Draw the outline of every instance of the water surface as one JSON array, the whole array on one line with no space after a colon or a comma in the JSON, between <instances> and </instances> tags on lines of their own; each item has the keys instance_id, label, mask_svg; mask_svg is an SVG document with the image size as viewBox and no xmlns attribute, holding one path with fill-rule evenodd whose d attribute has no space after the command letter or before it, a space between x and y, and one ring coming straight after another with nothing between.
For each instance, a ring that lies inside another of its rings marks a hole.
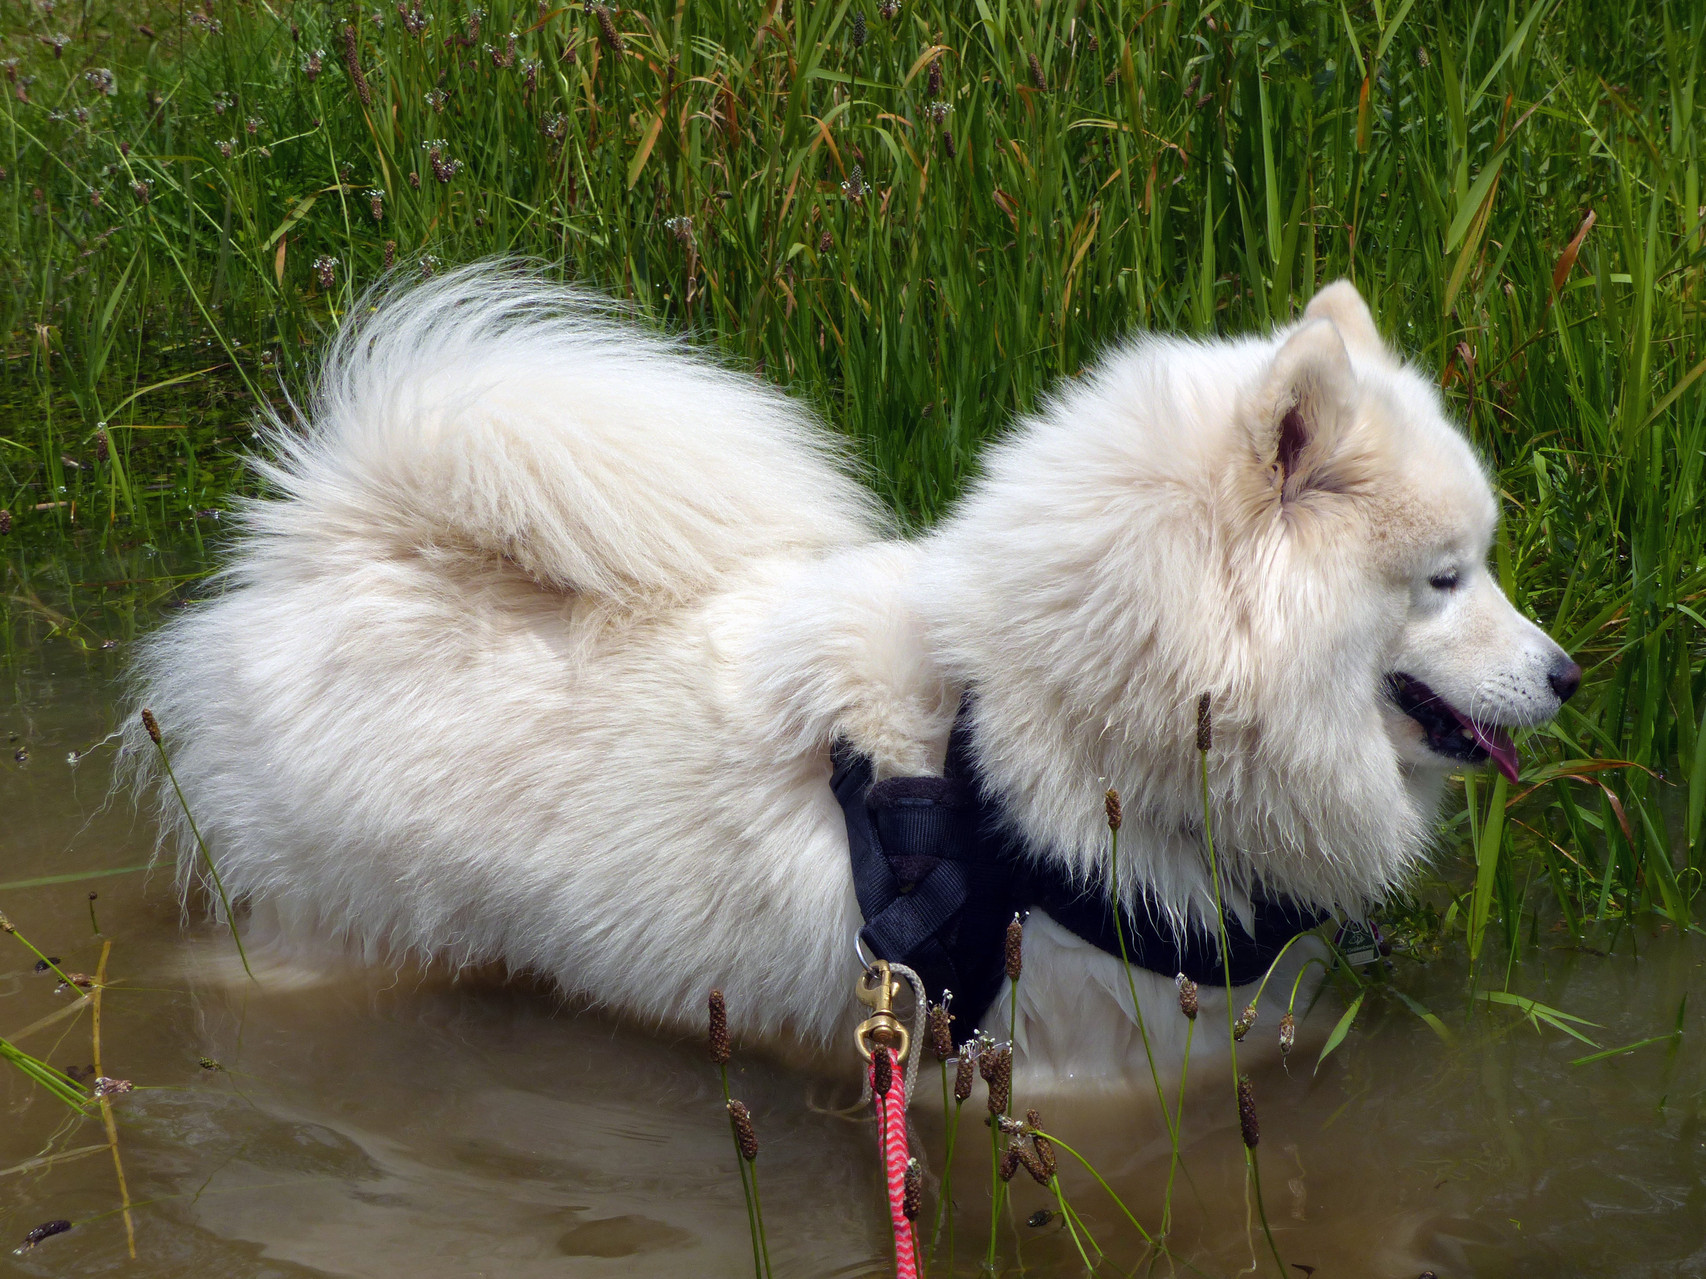
<instances>
[{"instance_id":1,"label":"water surface","mask_svg":"<svg viewBox=\"0 0 1706 1279\"><path fill-rule=\"evenodd\" d=\"M659 1039L529 988L411 973L356 972L306 984L263 964L258 985L241 982L227 934L179 908L168 873L135 873L0 890L0 910L67 970L93 974L110 942L100 1037L104 1072L137 1086L113 1104L139 1259L130 1263L114 1165L99 1118L81 1119L0 1064L0 1244L9 1250L40 1222L68 1218L78 1225L21 1255L0 1251L0 1274L465 1276L740 1275L752 1270L747 1230L719 1084L698 1042ZM1317 1007L1289 1064L1257 1068L1264 1202L1289 1273L1325 1276L1666 1276L1706 1274L1706 1133L1701 1126L1700 999L1690 999L1684 1036L1609 1061L1571 1065L1593 1049L1508 1009L1475 1005L1463 966L1448 957L1399 959L1389 981L1438 1013L1454 1034L1448 1043L1385 991L1375 991L1346 1042L1312 1074L1319 1046L1343 1004ZM71 569L7 566L5 697L0 704L0 883L139 866L151 856L152 827L111 786L119 671L133 634L197 589L179 562L141 549ZM732 1087L753 1108L763 1147L758 1166L776 1275L880 1275L888 1249L871 1126L828 1112L852 1099L824 1081L737 1056ZM1706 942L1648 926L1595 936L1587 949L1554 932L1524 952L1511 988L1599 1024L1581 1029L1604 1047L1668 1033L1706 964ZM1193 1086L1168 1260L1153 1273L1278 1273L1250 1220L1227 1078ZM1169 1154L1140 1088L1134 1098L1052 1106L1046 1120L1090 1159L1150 1229L1158 1222ZM956 1170L955 1274L975 1274L988 1233L988 1151L979 1090L966 1109ZM1008 1272L1059 1276L1082 1271L1060 1222L1024 1223L1054 1201L1020 1174L1001 1239ZM70 1002L20 945L0 946L0 1035L10 1037ZM1065 1188L1108 1257L1102 1273L1145 1273L1143 1243L1088 1175L1069 1166ZM88 1009L21 1038L19 1046L64 1068L93 1063ZM940 1083L926 1073L915 1113L933 1175L943 1155ZM17 1165L92 1145L100 1149L48 1165Z\"/></svg>"}]
</instances>

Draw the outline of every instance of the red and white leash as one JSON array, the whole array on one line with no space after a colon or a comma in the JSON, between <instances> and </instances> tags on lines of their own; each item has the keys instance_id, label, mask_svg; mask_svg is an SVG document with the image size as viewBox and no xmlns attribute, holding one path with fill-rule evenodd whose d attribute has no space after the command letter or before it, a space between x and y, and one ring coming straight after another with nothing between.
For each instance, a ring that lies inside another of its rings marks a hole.
<instances>
[{"instance_id":1,"label":"red and white leash","mask_svg":"<svg viewBox=\"0 0 1706 1279\"><path fill-rule=\"evenodd\" d=\"M856 1028L855 1041L859 1052L869 1060L867 1083L878 1121L879 1149L884 1169L895 1248L897 1279L918 1279L916 1236L912 1220L918 1209L917 1174L909 1153L905 1110L917 1069L917 1045L926 1011L922 982L910 968L877 960L864 967L856 987L857 998L874 1012ZM901 976L912 986L915 999L914 1027L909 1031L892 1012L894 998L899 994ZM903 1075L901 1064L911 1050L912 1058L907 1075Z\"/></svg>"},{"instance_id":2,"label":"red and white leash","mask_svg":"<svg viewBox=\"0 0 1706 1279\"><path fill-rule=\"evenodd\" d=\"M908 1214L906 1177L910 1160L906 1124L907 1087L892 1049L879 1045L874 1049L869 1069L869 1079L878 1120L879 1146L884 1166L895 1249L897 1279L916 1279L918 1273L915 1228Z\"/></svg>"}]
</instances>

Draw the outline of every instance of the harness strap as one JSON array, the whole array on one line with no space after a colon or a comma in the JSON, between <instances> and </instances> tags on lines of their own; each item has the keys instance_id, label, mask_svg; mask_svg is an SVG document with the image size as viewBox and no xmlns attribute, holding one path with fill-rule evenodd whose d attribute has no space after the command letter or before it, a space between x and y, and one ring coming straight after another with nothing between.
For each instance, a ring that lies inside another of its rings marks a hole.
<instances>
[{"instance_id":1,"label":"harness strap","mask_svg":"<svg viewBox=\"0 0 1706 1279\"><path fill-rule=\"evenodd\" d=\"M1005 929L1015 913L1036 907L1088 943L1117 957L1121 940L1131 964L1170 977L1180 972L1205 985L1244 985L1261 978L1288 940L1326 921L1327 915L1286 899L1255 896L1251 931L1228 918L1226 954L1205 928L1180 930L1160 912L1116 907L1102 887L1074 880L1056 859L1037 855L1002 820L999 798L981 786L971 741L968 697L953 728L943 777L892 778L873 784L873 763L841 742L834 747L831 788L845 816L856 897L865 923L859 936L874 956L916 969L932 999L954 992L954 1018L963 1032L975 1027L1002 985Z\"/></svg>"}]
</instances>

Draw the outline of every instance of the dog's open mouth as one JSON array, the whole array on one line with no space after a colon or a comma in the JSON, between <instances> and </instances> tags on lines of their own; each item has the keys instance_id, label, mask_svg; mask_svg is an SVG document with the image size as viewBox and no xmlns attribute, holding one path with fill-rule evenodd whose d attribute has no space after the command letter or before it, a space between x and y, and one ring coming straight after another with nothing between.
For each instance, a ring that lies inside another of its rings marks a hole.
<instances>
[{"instance_id":1,"label":"dog's open mouth","mask_svg":"<svg viewBox=\"0 0 1706 1279\"><path fill-rule=\"evenodd\" d=\"M1469 763L1482 763L1490 759L1502 774L1512 782L1518 781L1519 765L1517 751L1508 733L1501 727L1479 725L1419 680L1402 673L1393 673L1387 677L1388 693L1395 704L1422 728L1429 748L1442 755Z\"/></svg>"}]
</instances>

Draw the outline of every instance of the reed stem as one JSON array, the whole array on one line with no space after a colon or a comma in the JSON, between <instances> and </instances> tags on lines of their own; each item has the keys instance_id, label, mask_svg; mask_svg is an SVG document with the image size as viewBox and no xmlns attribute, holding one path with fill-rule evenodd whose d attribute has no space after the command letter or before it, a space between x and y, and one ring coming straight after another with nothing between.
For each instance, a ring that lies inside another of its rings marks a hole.
<instances>
[{"instance_id":1,"label":"reed stem","mask_svg":"<svg viewBox=\"0 0 1706 1279\"><path fill-rule=\"evenodd\" d=\"M117 1129L109 1097L99 1096L98 1103L112 1156L121 1199L121 1209L126 1231L128 1253L131 1260L137 1259L134 1224L127 1182L120 1154ZM91 994L92 1020L91 1036L93 1064L97 1080L104 1075L101 1047L101 1022L102 996L112 942L108 939L104 941Z\"/></svg>"},{"instance_id":2,"label":"reed stem","mask_svg":"<svg viewBox=\"0 0 1706 1279\"><path fill-rule=\"evenodd\" d=\"M213 883L222 906L227 924L246 974L252 982L256 980L246 956L229 899L209 850L200 834L192 812L177 781L163 742L163 737L150 733L162 764L192 832L204 865Z\"/></svg>"},{"instance_id":3,"label":"reed stem","mask_svg":"<svg viewBox=\"0 0 1706 1279\"><path fill-rule=\"evenodd\" d=\"M735 1149L737 1169L740 1173L752 1247L755 1279L768 1279L766 1251L761 1245L762 1226L755 1209L755 1188L749 1175L748 1162L744 1157L730 1106L732 1099L726 1063L718 1062L718 1068L725 1104L725 1112L729 1114L731 1137Z\"/></svg>"},{"instance_id":4,"label":"reed stem","mask_svg":"<svg viewBox=\"0 0 1706 1279\"><path fill-rule=\"evenodd\" d=\"M1225 989L1229 1047L1235 1108L1241 1105L1237 1059L1237 1040L1231 979L1230 952L1225 919L1225 910L1213 834L1208 767L1208 749L1199 746L1199 750L1204 836L1210 863ZM1261 1199L1258 1175L1256 1184L1258 1214L1272 1255L1281 1275L1288 1275L1285 1264L1278 1250ZM1246 1167L1255 1176L1256 1160L1254 1148L1246 1146Z\"/></svg>"}]
</instances>

